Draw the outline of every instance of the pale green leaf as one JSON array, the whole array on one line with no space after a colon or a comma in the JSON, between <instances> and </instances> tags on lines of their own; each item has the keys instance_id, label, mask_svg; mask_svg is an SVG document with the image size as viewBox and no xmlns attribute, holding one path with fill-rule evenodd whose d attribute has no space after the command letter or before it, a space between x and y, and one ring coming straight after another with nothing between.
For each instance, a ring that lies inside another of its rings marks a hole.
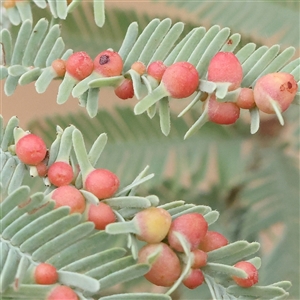
<instances>
[{"instance_id":1,"label":"pale green leaf","mask_svg":"<svg viewBox=\"0 0 300 300\"><path fill-rule=\"evenodd\" d=\"M118 294L107 296L105 296L98 299L101 300L138 300L142 299L149 300L171 300L171 297L167 295L162 294L146 293L126 293L122 294Z\"/></svg>"},{"instance_id":2,"label":"pale green leaf","mask_svg":"<svg viewBox=\"0 0 300 300\"><path fill-rule=\"evenodd\" d=\"M28 213L23 214L23 215L8 226L2 233L3 238L8 239L10 239L22 229L30 223L32 222L41 216L44 215L51 210L53 210L54 206L54 202L48 202L40 208L39 207L36 211L32 211L30 214Z\"/></svg>"},{"instance_id":3,"label":"pale green leaf","mask_svg":"<svg viewBox=\"0 0 300 300\"><path fill-rule=\"evenodd\" d=\"M6 125L4 131L4 133L2 133L1 140L1 149L5 152L13 141L13 132L15 127L19 125L19 121L17 117L15 116L11 118L10 119Z\"/></svg>"},{"instance_id":4,"label":"pale green leaf","mask_svg":"<svg viewBox=\"0 0 300 300\"><path fill-rule=\"evenodd\" d=\"M27 66L32 66L38 50L40 45L42 42L45 36L46 32L48 28L48 21L45 19L40 19L36 24L32 31L32 34L31 34L26 46L23 58L22 59L22 65Z\"/></svg>"},{"instance_id":5,"label":"pale green leaf","mask_svg":"<svg viewBox=\"0 0 300 300\"><path fill-rule=\"evenodd\" d=\"M14 49L12 55L11 61L11 65L20 64L22 63L22 59L26 48L27 43L30 37L30 34L32 30L32 22L25 20L27 21L23 22L18 34L18 36L14 46Z\"/></svg>"},{"instance_id":6,"label":"pale green leaf","mask_svg":"<svg viewBox=\"0 0 300 300\"><path fill-rule=\"evenodd\" d=\"M250 296L255 298L264 299L274 299L275 297L284 296L288 296L288 292L287 294L284 289L278 287L270 286L254 286L246 289L238 286L231 286L227 288L227 291L232 294L238 296L240 295L245 296Z\"/></svg>"},{"instance_id":7,"label":"pale green leaf","mask_svg":"<svg viewBox=\"0 0 300 300\"><path fill-rule=\"evenodd\" d=\"M95 23L98 25L96 26L102 27L104 25L105 21L105 1L103 0L95 0L93 1L94 9L94 13Z\"/></svg>"},{"instance_id":8,"label":"pale green leaf","mask_svg":"<svg viewBox=\"0 0 300 300\"><path fill-rule=\"evenodd\" d=\"M31 20L32 18L32 14L31 10L30 3L26 1L22 1L20 2L16 2L16 6L20 15L21 19L23 22L27 20Z\"/></svg>"},{"instance_id":9,"label":"pale green leaf","mask_svg":"<svg viewBox=\"0 0 300 300\"><path fill-rule=\"evenodd\" d=\"M211 211L204 215L205 220L207 221L208 225L210 225L217 221L217 220L219 217L220 213L217 211Z\"/></svg>"},{"instance_id":10,"label":"pale green leaf","mask_svg":"<svg viewBox=\"0 0 300 300\"><path fill-rule=\"evenodd\" d=\"M144 49L145 46L152 34L154 34L155 30L161 22L157 19L153 19L143 31L137 39L135 43L131 48L129 53L128 54L124 53L123 55L127 57L124 61L124 70L126 70L130 69L131 65L136 61L141 54Z\"/></svg>"},{"instance_id":11,"label":"pale green leaf","mask_svg":"<svg viewBox=\"0 0 300 300\"><path fill-rule=\"evenodd\" d=\"M74 272L86 272L97 267L105 264L116 259L118 259L126 254L126 250L122 248L110 248L112 249L105 250L89 256L84 257L68 265L67 265L60 269Z\"/></svg>"},{"instance_id":12,"label":"pale green leaf","mask_svg":"<svg viewBox=\"0 0 300 300\"><path fill-rule=\"evenodd\" d=\"M244 270L223 264L219 263L214 263L208 262L206 266L204 268L203 266L203 271L210 274L214 272L226 274L229 276L236 276L242 278L247 278L247 274Z\"/></svg>"},{"instance_id":13,"label":"pale green leaf","mask_svg":"<svg viewBox=\"0 0 300 300\"><path fill-rule=\"evenodd\" d=\"M0 217L2 221L15 207L28 199L30 191L29 187L25 186L22 186L20 187L14 191L0 203L1 213ZM2 227L1 230L2 232Z\"/></svg>"},{"instance_id":14,"label":"pale green leaf","mask_svg":"<svg viewBox=\"0 0 300 300\"><path fill-rule=\"evenodd\" d=\"M207 206L190 204L186 204L169 210L167 211L172 215L172 219L174 219L184 214L191 213L199 213L205 215L211 211L211 208Z\"/></svg>"},{"instance_id":15,"label":"pale green leaf","mask_svg":"<svg viewBox=\"0 0 300 300\"><path fill-rule=\"evenodd\" d=\"M12 287L8 288L3 295L5 297L9 297L6 299L28 299L34 297L38 300L38 297L46 297L47 294L52 290L54 286L52 285L48 285L28 284L22 284L17 291Z\"/></svg>"},{"instance_id":16,"label":"pale green leaf","mask_svg":"<svg viewBox=\"0 0 300 300\"><path fill-rule=\"evenodd\" d=\"M122 258L116 259L110 262L105 263L102 265L98 267L96 267L85 273L87 275L100 280L101 279L105 278L110 275L121 270L125 269L130 266L135 265L135 258L134 260L132 256L127 256ZM101 286L101 281L100 284Z\"/></svg>"},{"instance_id":17,"label":"pale green leaf","mask_svg":"<svg viewBox=\"0 0 300 300\"><path fill-rule=\"evenodd\" d=\"M86 106L87 112L91 118L95 117L97 115L98 107L98 100L99 88L90 88L88 91L87 101Z\"/></svg>"},{"instance_id":18,"label":"pale green leaf","mask_svg":"<svg viewBox=\"0 0 300 300\"><path fill-rule=\"evenodd\" d=\"M61 268L77 261L78 260L97 253L103 248L105 247L108 241L108 235L103 231L99 231L92 235L91 235L85 239L78 241L72 245L66 248L59 253L47 260L47 262L52 264L56 266L57 268Z\"/></svg>"},{"instance_id":19,"label":"pale green leaf","mask_svg":"<svg viewBox=\"0 0 300 300\"><path fill-rule=\"evenodd\" d=\"M20 261L20 257L17 251L13 249L9 249L11 250L9 251L2 270L1 269L0 280L0 293L2 293L7 289L9 285L13 280L17 271L19 262Z\"/></svg>"},{"instance_id":20,"label":"pale green leaf","mask_svg":"<svg viewBox=\"0 0 300 300\"><path fill-rule=\"evenodd\" d=\"M2 51L1 64L3 64L5 66L9 66L11 62L12 52L12 37L10 33L7 29L3 29L0 33L1 51Z\"/></svg>"},{"instance_id":21,"label":"pale green leaf","mask_svg":"<svg viewBox=\"0 0 300 300\"><path fill-rule=\"evenodd\" d=\"M120 208L128 207L139 208L146 208L151 206L151 202L146 198L137 196L123 196L125 197L119 196L121 197L115 197L102 200L104 202L107 204L108 204L113 207Z\"/></svg>"},{"instance_id":22,"label":"pale green leaf","mask_svg":"<svg viewBox=\"0 0 300 300\"><path fill-rule=\"evenodd\" d=\"M245 249L249 246L249 243L246 241L236 241L238 242L231 243L218 249L211 251L208 254L209 261L215 262L214 261L222 260L225 257L229 255L233 255Z\"/></svg>"},{"instance_id":23,"label":"pale green leaf","mask_svg":"<svg viewBox=\"0 0 300 300\"><path fill-rule=\"evenodd\" d=\"M7 194L8 190L9 183L13 175L18 164L14 158L15 157L11 157L9 158L8 158L3 168L0 172L3 190L4 190Z\"/></svg>"},{"instance_id":24,"label":"pale green leaf","mask_svg":"<svg viewBox=\"0 0 300 300\"><path fill-rule=\"evenodd\" d=\"M62 250L66 248L71 245L77 241L82 239L87 236L91 233L95 226L93 222L86 222L81 224L80 224L64 233L58 236L53 238L53 240L47 242L38 249L33 252L32 257L35 260L45 261Z\"/></svg>"},{"instance_id":25,"label":"pale green leaf","mask_svg":"<svg viewBox=\"0 0 300 300\"><path fill-rule=\"evenodd\" d=\"M34 236L35 236L35 240L37 238L40 231L46 230L47 226L51 226L53 222L54 223L63 218L68 215L69 211L69 207L61 207L56 210L45 212L47 214L41 216L36 219L35 219L24 227L13 236L11 240L12 244L16 245L20 245L24 243L30 238ZM40 233L40 238L42 238ZM46 238L48 237L43 237Z\"/></svg>"},{"instance_id":26,"label":"pale green leaf","mask_svg":"<svg viewBox=\"0 0 300 300\"><path fill-rule=\"evenodd\" d=\"M115 285L121 282L125 282L136 278L139 278L144 275L148 272L150 268L148 264L138 264L124 268L121 270L110 274L103 278L103 277L99 280L101 288L102 289L104 289Z\"/></svg>"},{"instance_id":27,"label":"pale green leaf","mask_svg":"<svg viewBox=\"0 0 300 300\"><path fill-rule=\"evenodd\" d=\"M19 263L18 268L15 275L14 282L14 287L17 291L20 286L22 282L26 275L26 272L28 268L30 265L30 261L28 257L24 256L22 256Z\"/></svg>"},{"instance_id":28,"label":"pale green leaf","mask_svg":"<svg viewBox=\"0 0 300 300\"><path fill-rule=\"evenodd\" d=\"M65 217L61 218L55 222L52 223L48 226L41 230L41 229L34 235L29 238L23 243L21 244L20 248L22 252L31 252L37 250L35 249L40 249L40 247L46 245L46 243L51 241L54 238L58 236L72 228L80 222L81 215L77 214L73 214Z\"/></svg>"},{"instance_id":29,"label":"pale green leaf","mask_svg":"<svg viewBox=\"0 0 300 300\"><path fill-rule=\"evenodd\" d=\"M36 68L30 69L29 67L29 70L28 70L20 76L18 83L21 85L25 85L30 83L38 79L42 73L42 70L40 68Z\"/></svg>"},{"instance_id":30,"label":"pale green leaf","mask_svg":"<svg viewBox=\"0 0 300 300\"><path fill-rule=\"evenodd\" d=\"M67 271L63 271L59 270L58 273L59 281L63 284L69 286L75 287L83 290L87 290L91 292L91 293L95 293L100 289L100 285L99 282L91 277L79 273Z\"/></svg>"},{"instance_id":31,"label":"pale green leaf","mask_svg":"<svg viewBox=\"0 0 300 300\"><path fill-rule=\"evenodd\" d=\"M11 210L6 216L1 219L1 229L4 230L10 225L14 222L25 213L33 211L41 206L43 203L44 198L42 193L38 193L34 195L33 195L25 201L21 203L16 207Z\"/></svg>"},{"instance_id":32,"label":"pale green leaf","mask_svg":"<svg viewBox=\"0 0 300 300\"><path fill-rule=\"evenodd\" d=\"M53 46L60 35L60 26L57 24L49 28L49 30L42 43L36 55L34 62L34 66L39 67L43 67L45 66L45 62L50 54L51 51Z\"/></svg>"},{"instance_id":33,"label":"pale green leaf","mask_svg":"<svg viewBox=\"0 0 300 300\"><path fill-rule=\"evenodd\" d=\"M2 250L1 254L0 267L1 267L0 269L3 270L3 265L4 267L9 251L9 249L8 244L1 241L0 243L1 247L1 252Z\"/></svg>"},{"instance_id":34,"label":"pale green leaf","mask_svg":"<svg viewBox=\"0 0 300 300\"><path fill-rule=\"evenodd\" d=\"M214 278L206 274L205 275L205 281L209 289L209 291L211 295L214 299L234 300L239 299L234 296L228 293L226 289L220 284L216 282Z\"/></svg>"}]
</instances>

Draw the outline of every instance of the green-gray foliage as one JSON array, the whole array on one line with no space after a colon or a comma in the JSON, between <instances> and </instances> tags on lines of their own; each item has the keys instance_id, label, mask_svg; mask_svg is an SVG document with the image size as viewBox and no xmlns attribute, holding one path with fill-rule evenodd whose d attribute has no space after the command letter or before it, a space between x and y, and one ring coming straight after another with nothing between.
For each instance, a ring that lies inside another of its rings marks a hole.
<instances>
[{"instance_id":1,"label":"green-gray foliage","mask_svg":"<svg viewBox=\"0 0 300 300\"><path fill-rule=\"evenodd\" d=\"M209 61L219 51L234 52L240 41L240 34L231 34L229 27L221 28L216 25L207 30L203 27L194 28L183 37L180 37L185 25L181 22L173 24L169 18L163 20L153 19L139 35L137 22L130 23L122 44L118 51L124 62L122 76L103 77L94 72L86 78L77 84L67 73L58 89L57 102L61 104L66 102L72 92L73 97L78 97L81 105L85 106L90 117L96 117L98 106L98 96L100 89L110 86L116 87L126 75L133 79L134 93L139 100L134 109L135 114L140 114L147 111L150 118L159 110L161 131L167 136L171 130L170 110L174 104L171 98L161 92L161 85L157 82L153 84L147 76L138 74L130 68L134 61L141 61L147 66L155 60L162 60L167 66L179 61L187 61L195 65L201 79L198 92L193 99L180 114L181 116L198 103L202 94L215 92L218 98L224 101L233 101L238 95L238 90L229 93L226 87L205 80ZM31 21L23 22L14 45L10 33L5 29L1 31L0 40L3 46L5 62L1 69L1 78L7 77L4 90L7 95L11 95L18 84L24 85L34 81L38 93L42 93L46 90L52 79L57 77L51 65L54 60L61 57L65 60L73 51L69 49L63 54L65 46L60 34L58 25L51 26L46 34L48 22L41 18L33 29ZM280 52L280 45L275 45L271 47L264 46L257 48L254 43L247 43L235 53L242 65L244 77L240 87L253 87L257 79L265 74L280 71L293 74L296 81L300 81L298 69L299 59L291 60L296 50L292 47L287 48ZM203 125L203 112L193 125L187 130L185 137L192 135ZM259 127L258 111L253 108L251 116L253 116L250 132L255 133ZM280 112L277 112L278 119L283 125L283 120ZM294 101L299 103L299 91ZM33 52L32 45L38 45Z\"/></svg>"},{"instance_id":2,"label":"green-gray foliage","mask_svg":"<svg viewBox=\"0 0 300 300\"><path fill-rule=\"evenodd\" d=\"M34 11L32 14L32 7L37 7L41 9L49 8L51 16L55 19L66 19L69 13L73 12L76 7L81 4L82 0L73 0L68 3L68 0L33 0L31 1L16 1L15 5L6 8L6 12L9 20L13 25L18 25L23 22L27 20L32 20L34 17ZM93 13L95 22L98 26L102 27L105 21L104 0L96 0L92 2L93 8ZM45 13L43 14L48 14L48 11ZM5 6L5 0L4 3Z\"/></svg>"},{"instance_id":3,"label":"green-gray foliage","mask_svg":"<svg viewBox=\"0 0 300 300\"><path fill-rule=\"evenodd\" d=\"M294 155L299 149L299 115L296 110L284 115L287 120L295 128L285 144L284 135L276 132L277 137L250 136L243 120L228 129L208 123L198 132L199 128L203 125L198 106L201 93L215 91L223 101L230 101L235 95L205 80L208 63L215 53L221 50L235 52L243 67L244 75L242 86L251 87L260 76L270 72L283 71L293 74L299 86L299 59L294 57L295 50L300 51L297 42L298 3L267 1L238 2L168 1L166 7L170 4L199 18L199 24L172 22L170 18L153 19L146 14L138 14L132 10L107 9L105 26L100 29L104 24L104 0L77 6L81 1L74 0L68 7L66 1L21 1L6 13L12 24L21 26L2 30L0 34L1 50L1 79L5 79L4 92L10 96L17 86L35 81L37 92L43 93L55 77L50 64L57 58L66 59L73 51L84 50L95 56L100 50L112 48L118 51L124 60L123 76L107 79L91 77L68 89L87 109L88 114L54 116L32 123L31 129L43 136L50 150L49 166L58 157L69 157L73 166L79 163L82 173L93 167L103 167L113 170L121 179L121 186L115 197L104 201L114 208L119 222L128 222L139 211L150 206L160 206L169 211L173 218L188 212L202 212L212 230L218 230L227 236L231 243L223 248L210 252L207 266L203 268L206 282L193 293L180 288L179 292L184 299L202 298L225 299L293 299L299 295L299 273L297 268L299 257L299 169ZM53 286L41 286L34 283L30 274L39 262L49 262L58 268L59 283L72 286L81 299L171 299L169 295L177 288L188 269L188 264L184 269L181 277L165 294L130 292L149 269L149 265L135 262L140 244L132 233L119 238L104 231L95 230L93 223L87 222L81 214L70 214L67 207L54 209L54 202L49 199L53 188L46 179L30 178L37 172L20 162L14 152L14 133L18 118L11 118L5 126L2 116L0 120L1 233L0 288L3 299L35 298L43 299ZM160 58L168 65L184 59L195 65L203 80L198 93L177 117L170 110L174 104L169 98L151 98L153 87L146 76L140 76L130 69L132 63L139 60L147 64ZM134 82L135 95L140 100L136 114L146 111L148 115L135 116L130 108L116 109L112 115L106 111L98 111L98 93L100 88L117 85L124 76L130 76ZM233 264L242 259L247 259L260 269L260 285L245 289L233 285L229 275L244 275ZM75 184L89 203L98 203L98 198L83 190L82 175L78 174ZM268 252L260 249L258 241L266 242L261 237L262 232L267 232L272 239L272 249ZM252 112L251 133L257 130L257 112ZM274 38L276 45L263 46L265 36ZM212 182L206 180L214 168L219 178ZM183 239L186 257L189 264L189 252ZM69 95L63 95L57 102L63 103ZM299 90L293 102L300 103ZM165 171L170 164L173 170L171 174ZM184 142L181 137L195 134ZM87 49L78 48L79 40ZM269 19L268 14L276 17L276 22ZM116 285L121 286L122 291L112 289ZM147 94L150 101L142 101ZM279 34L283 29L290 34ZM283 230L280 238L277 229ZM130 279L130 284L121 284Z\"/></svg>"},{"instance_id":4,"label":"green-gray foliage","mask_svg":"<svg viewBox=\"0 0 300 300\"><path fill-rule=\"evenodd\" d=\"M54 205L48 195L48 188L43 192L30 193L30 187L22 184L22 177L18 186L13 192L9 187L15 182L14 176L19 172L11 172L10 159L6 159L1 172L1 178L9 178L8 182L2 180L1 227L1 247L3 251L3 266L1 274L1 289L3 296L10 297L38 293L42 296L49 292L51 287L41 287L33 283L28 276L38 262L48 262L57 267L60 283L72 286L83 299L100 292L105 289L121 282L139 277L149 270L147 265L136 264L135 260L138 250L137 245L132 235L127 236L128 241L127 245L131 250L132 255L122 257L128 251L114 244L119 242L103 231L95 231L93 223L86 222L81 214L69 214L69 209L65 207L54 209ZM240 274L238 270L230 266L239 260L252 255L259 250L259 244L240 241L210 253L209 262L203 270L207 276L215 276L216 272L222 274L220 278L224 281L229 275ZM133 188L142 183L146 168L129 186L119 190L118 197L105 200L110 206L115 207L119 222L124 222L140 210L151 205L158 205L158 197L147 196L143 205L143 198L134 197ZM60 139L57 154L62 152L63 147L69 147L68 134L72 133L72 142L79 164L83 166L84 157L94 164L103 158L106 141L102 133L93 144L90 151L86 152L81 132L72 125L62 131L62 127L57 127L58 134L53 146ZM218 218L219 214L208 206L198 205L187 205L182 201L176 201L161 206L170 212L173 218L184 213L193 212L201 212L211 226ZM17 121L14 117L9 122L2 135L3 155L9 156L20 165L27 169L15 156L10 144L14 143L13 134L15 130L12 125L17 125ZM273 292L278 296L287 294L283 288L275 288ZM174 290L181 281L177 281L170 292ZM102 156L95 154L97 148ZM81 180L76 180L79 189ZM264 288L260 287L260 293L264 293ZM253 295L257 295L256 289L253 289ZM182 272L189 271L187 266ZM22 174L28 175L28 170ZM271 291L266 287L266 293ZM185 253L189 256L189 249ZM248 293L252 293L251 288Z\"/></svg>"},{"instance_id":5,"label":"green-gray foliage","mask_svg":"<svg viewBox=\"0 0 300 300\"><path fill-rule=\"evenodd\" d=\"M299 174L295 164L295 160L283 153L282 150L274 151L274 143L280 147L280 137L276 143L276 138L270 140L270 145L262 146L260 134L256 139L247 132L247 125L241 122L234 128L226 129L217 125L209 124L205 125L200 132L184 142L181 142L181 136L188 126L183 120L175 116L171 118L173 126L168 139L164 138L155 119L151 121L146 115L142 115L136 120L130 108L116 108L113 120L106 111L99 111L95 118L91 119L83 113L67 116L46 118L42 123L32 124L32 129L39 134L43 134L49 143L55 135L54 124L58 124L63 127L71 123L80 129L87 140L87 144L90 148L93 140L101 132L106 132L109 137L105 148L101 155L103 160L100 160L97 166L113 170L125 180L124 185L128 183L135 175L140 167L149 164L149 171L155 174L154 178L150 180L141 187L141 191L147 195L149 188L151 193L157 194L163 202L169 199L184 199L189 203L206 204L220 211L221 215L214 228L223 232L233 241L239 239L258 240L261 232L266 230L272 232L271 228L280 222L284 223L287 231L292 230L292 236L297 235L296 225L290 220L295 220L298 212L297 197ZM199 182L205 182L212 170L212 161L217 161L219 179L211 189L211 193L207 194L206 189L199 189ZM275 250L264 258L270 263L279 262L284 263L285 257ZM191 110L186 116L188 121L192 122L198 115ZM295 247L291 260L297 260L297 247ZM166 166L172 164L172 174L166 172ZM247 144L249 155L245 156L243 150ZM277 241L279 247L284 246L285 240ZM288 278L297 280L298 276L294 273ZM186 209L194 209L191 205L186 203ZM127 157L126 162L121 162L120 157ZM183 205L173 209L180 212ZM114 120L123 120L119 126ZM267 273L261 277L267 281ZM277 165L281 161L285 161L285 164ZM297 291L297 287L292 286L292 290ZM188 186L181 182L189 182ZM293 211L286 211L289 207ZM291 213L295 216L290 219ZM262 274L266 272L263 267ZM272 281L281 279L277 277ZM294 114L289 114L290 119ZM298 113L294 111L296 117ZM139 124L138 128L134 125Z\"/></svg>"}]
</instances>

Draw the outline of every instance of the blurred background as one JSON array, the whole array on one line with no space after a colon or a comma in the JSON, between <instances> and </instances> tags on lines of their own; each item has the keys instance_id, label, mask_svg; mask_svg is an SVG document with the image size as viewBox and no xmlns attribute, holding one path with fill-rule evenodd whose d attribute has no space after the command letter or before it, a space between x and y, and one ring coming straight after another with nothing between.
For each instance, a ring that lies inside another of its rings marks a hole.
<instances>
[{"instance_id":1,"label":"blurred background","mask_svg":"<svg viewBox=\"0 0 300 300\"><path fill-rule=\"evenodd\" d=\"M21 126L43 136L49 144L55 138L55 124L64 127L72 122L83 132L88 148L101 132L108 132L109 142L103 154L101 165L115 171L123 181L123 185L131 181L146 165L150 166L149 172L155 173L156 177L141 190L140 194L156 193L160 198L162 203L181 199L191 203L208 205L222 213L213 229L220 231L232 241L243 239L262 242L260 253L264 262L260 270L261 282L266 284L285 279L293 282L290 299L300 299L299 284L299 215L299 106L294 105L284 113L285 127L281 126L275 116L261 114L261 127L255 135L250 135L250 121L248 112L243 112L241 118L235 125L226 127L208 123L198 133L184 142L183 135L199 115L197 107L183 118L177 118L177 114L189 103L189 99L172 103L171 133L167 139L160 131L158 116L150 120L146 115L134 116L131 110L137 99L121 101L110 88L101 90L99 98L100 113L90 120L85 109L79 106L78 100L71 97L64 105L56 105L56 96L60 81L53 81L45 93L37 95L34 85L18 86L14 94L8 97L3 92L4 81L1 81L1 113L6 121L15 114L20 120ZM249 42L269 46L280 44L282 50L292 46L296 48L294 58L299 57L300 39L299 1L195 1L120 1L106 0L106 22L103 28L99 28L94 24L91 3L84 1L81 12L78 8L62 23L62 35L67 47L79 51L86 51L93 57L106 48L119 49L129 24L135 21L139 23L140 32L154 18L171 18L173 22L182 21L186 24L185 34L194 27L203 26L208 28L216 24L242 35L241 46ZM172 298L177 299L206 299L207 291L203 288L192 291L183 288ZM37 20L46 12L36 9L33 14Z\"/></svg>"}]
</instances>

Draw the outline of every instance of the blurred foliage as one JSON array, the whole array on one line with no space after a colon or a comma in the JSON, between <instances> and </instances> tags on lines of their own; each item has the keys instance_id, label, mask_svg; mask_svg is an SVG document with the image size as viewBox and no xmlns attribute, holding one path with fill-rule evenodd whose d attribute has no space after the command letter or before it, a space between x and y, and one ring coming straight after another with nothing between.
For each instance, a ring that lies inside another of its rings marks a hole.
<instances>
[{"instance_id":1,"label":"blurred foliage","mask_svg":"<svg viewBox=\"0 0 300 300\"><path fill-rule=\"evenodd\" d=\"M159 128L159 122L156 115L152 121L146 115L134 116L131 108L117 108L113 111L100 111L94 119L90 119L86 113L52 116L43 120L38 119L31 123L30 130L43 136L48 143L55 138L55 124L64 128L69 124L73 124L81 130L89 148L100 132L107 132L109 139L99 166L111 169L121 177L125 187L147 164L156 176L139 191L143 195L153 193L158 195L162 202L167 202L182 199L191 203L208 205L222 213L215 228L231 240L243 239L262 242L262 265L260 272L262 283L266 284L283 279L293 282L289 299L296 299L300 298L299 275L299 244L300 240L299 223L299 134L300 130L299 117L299 110L294 106L285 113L286 126L281 127L275 118L267 118L262 121L259 132L255 136L250 135L248 121L243 119L233 126L225 127L208 123L196 134L184 142L183 136L187 129L197 118L197 112L191 111L181 120L172 114L172 129L168 138L164 137ZM299 1L257 1L220 1L216 2L198 1L168 1L163 4L165 8L157 12L160 18L169 17L168 7L173 7L185 15L185 31L182 36L196 26L210 26L218 23L221 27L229 26L233 32L242 33L242 44L253 42L259 44L279 44L283 47L294 46L299 54ZM119 49L129 24L136 20L142 29L155 15L156 0L149 14L138 2L137 9L117 9L108 2L107 7L106 22L102 30L93 23L91 2L84 3L83 10L77 9L63 21L59 21L62 25L62 35L67 47L77 50L86 50L92 56L107 48ZM173 299L182 299L209 298L205 285L193 292L183 288L174 295ZM33 16L37 19L45 15L45 11L33 6ZM12 32L16 32L18 27L14 27ZM173 18L173 23L180 20ZM28 178L28 183L35 180Z\"/></svg>"}]
</instances>

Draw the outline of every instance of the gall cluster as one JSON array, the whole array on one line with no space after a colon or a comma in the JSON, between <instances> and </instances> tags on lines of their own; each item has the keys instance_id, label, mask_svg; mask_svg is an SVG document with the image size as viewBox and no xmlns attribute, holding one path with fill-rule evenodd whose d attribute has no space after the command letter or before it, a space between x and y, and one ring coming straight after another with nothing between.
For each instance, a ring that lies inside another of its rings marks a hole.
<instances>
[{"instance_id":1,"label":"gall cluster","mask_svg":"<svg viewBox=\"0 0 300 300\"><path fill-rule=\"evenodd\" d=\"M32 274L33 279L35 283L43 285L52 285L57 283L59 278L59 275L56 269L53 265L46 263L39 263L38 265L34 267ZM67 286L61 285L55 285L50 291L47 296L45 300L60 300L64 299L73 300L78 300L78 296L73 290L73 289Z\"/></svg>"},{"instance_id":2,"label":"gall cluster","mask_svg":"<svg viewBox=\"0 0 300 300\"><path fill-rule=\"evenodd\" d=\"M135 71L141 76L145 74L164 85L170 96L174 98L186 98L195 92L199 84L199 76L195 67L191 64L187 62L178 62L168 67L161 61L155 61L150 63L147 68L143 62L137 61L132 64L131 69ZM97 74L101 77L107 77L120 76L123 69L123 61L121 57L117 52L110 50L105 50L98 54L94 60L84 51L74 53L65 61L61 59L54 60L51 66L58 77L63 77L66 73L72 77L77 82L81 81L91 75L93 72ZM125 76L121 83L118 84L114 89L115 94L121 99L125 100L133 97L134 93L133 80L129 77Z\"/></svg>"},{"instance_id":3,"label":"gall cluster","mask_svg":"<svg viewBox=\"0 0 300 300\"><path fill-rule=\"evenodd\" d=\"M234 124L240 115L240 109L252 109L256 107L261 111L268 114L276 114L276 107L280 112L284 112L292 102L296 94L298 86L292 74L282 72L266 74L257 80L253 88L249 87L241 87L243 76L243 71L242 66L236 56L230 52L218 52L210 61L207 72L207 79L217 84L227 84L227 92L237 91L237 97L231 102L222 102L217 100L216 93L208 94L204 102L206 109L207 116L209 121L219 124Z\"/></svg>"},{"instance_id":4,"label":"gall cluster","mask_svg":"<svg viewBox=\"0 0 300 300\"><path fill-rule=\"evenodd\" d=\"M83 213L88 221L95 222L95 229L103 230L108 223L115 222L116 218L114 213L111 207L100 200L109 198L115 194L119 187L120 183L116 174L106 169L93 169L83 179L83 189L95 195L99 200L99 205L88 203L81 192L75 186L75 182L80 170L78 165L72 166L69 161L56 161L49 165L48 163L50 154L44 141L37 135L30 133L26 133L16 141L15 148L15 152L20 161L29 166L35 166L39 176L48 179L51 184L55 187L50 195L52 200L54 200L57 208L61 206L70 206L70 213Z\"/></svg>"},{"instance_id":5,"label":"gall cluster","mask_svg":"<svg viewBox=\"0 0 300 300\"><path fill-rule=\"evenodd\" d=\"M93 222L95 225L95 229L104 230L107 225L116 221L116 217L112 208L101 200L112 197L118 189L120 183L118 177L112 172L106 169L93 169L85 178L83 184L83 188L96 196L99 200L98 205L94 204L88 203L81 192L76 188L74 184L79 173L78 166L71 166L70 162L62 161L57 161L50 165L48 163L50 153L44 141L37 135L30 133L25 133L15 142L15 152L19 160L30 167L35 167L39 176L44 178L47 177L49 181L55 188L50 194L51 198L55 203L55 208L67 205L70 209L70 213L79 213L83 215L84 220ZM46 300L59 300L63 299L78 300L78 296L71 287L57 284L59 280L59 273L53 265L46 263L39 263L34 268L32 272L32 277L35 283L43 285L55 285L51 290L47 296Z\"/></svg>"},{"instance_id":6,"label":"gall cluster","mask_svg":"<svg viewBox=\"0 0 300 300\"><path fill-rule=\"evenodd\" d=\"M123 68L123 61L121 57L117 52L110 50L105 50L100 53L96 56L94 60L87 53L83 51L73 53L67 60L57 59L53 61L51 66L58 77L63 77L66 73L70 76L77 82L81 81L89 76L94 72L101 77L110 77L117 76L121 75ZM115 92L117 96L122 99L132 98L134 94L132 80L125 78L119 86L115 87Z\"/></svg>"},{"instance_id":7,"label":"gall cluster","mask_svg":"<svg viewBox=\"0 0 300 300\"><path fill-rule=\"evenodd\" d=\"M210 61L207 72L207 80L216 84L217 88L222 85L227 89L227 93L235 92L235 96L228 101L217 98L216 90L211 93L203 92L200 99L203 103L203 112L206 121L224 125L234 124L240 116L240 110L245 109L250 110L256 108L265 113L269 114L282 113L290 106L296 94L298 86L292 74L281 72L271 73L264 75L258 79L253 87L240 87L243 80L243 69L241 64L233 52L218 52ZM151 62L147 67L142 61L136 61L131 65L131 69L141 76L146 76L150 81L154 80L156 85L161 84L169 97L180 99L188 97L200 90L200 78L197 70L194 65L188 62L176 62L170 66L166 66L163 61L157 61ZM123 60L117 52L110 50L105 50L98 54L93 61L86 52L78 52L74 53L65 61L58 59L53 62L52 66L58 77L64 76L66 72L78 82L86 78L93 72L103 77L121 76L123 68ZM114 87L115 94L121 99L125 100L133 97L135 93L132 78L126 73L123 79L118 85Z\"/></svg>"},{"instance_id":8,"label":"gall cluster","mask_svg":"<svg viewBox=\"0 0 300 300\"><path fill-rule=\"evenodd\" d=\"M179 235L184 239L189 248L191 259L191 267L182 282L188 289L193 289L201 285L205 280L204 275L201 268L206 266L208 257L207 253L227 245L228 241L221 233L208 230L208 224L202 214L198 213L188 213L178 217L173 220L170 214L164 209L155 207L151 207L136 214L133 221L138 229L137 238L147 243L140 249L137 260L141 263L148 263L152 266L150 270L145 276L146 279L155 285L167 287L172 286L179 278L185 268L187 261L184 248L182 243L178 236ZM235 265L236 268L242 269L248 274L248 278L241 278L235 277L231 278L240 286L245 287L250 287L258 282L258 272L254 265L248 262L242 261ZM114 223L107 226L110 227L114 226Z\"/></svg>"},{"instance_id":9,"label":"gall cluster","mask_svg":"<svg viewBox=\"0 0 300 300\"><path fill-rule=\"evenodd\" d=\"M152 267L144 277L153 284L167 287L173 285L179 278L185 268L187 258L183 244L188 245L191 258L191 267L182 282L186 287L193 289L201 285L205 279L201 268L207 264L207 252L215 250L228 244L228 240L220 233L208 230L208 224L201 213L189 213L181 215L173 219L168 211L160 207L149 207L135 214L131 221L122 223L122 227L126 227L126 223L133 225L128 231L134 233L138 239L147 243L140 249L137 260L141 263L149 263ZM15 152L20 161L27 165L36 167L39 175L43 177L48 176L49 180L55 188L50 194L55 203L55 207L66 206L70 207L70 213L81 213L87 221L94 222L96 230L105 230L110 234L110 228L120 225L112 208L101 200L112 197L119 188L119 179L115 174L106 169L93 169L88 175L83 178L83 188L96 196L100 200L98 205L88 203L81 192L75 187L74 183L79 173L78 166L76 172L70 163L57 161L48 166L49 151L41 138L31 133L25 133L16 141ZM42 263L35 267L34 276L35 282L41 284L54 284L58 279L58 274L54 266ZM235 277L231 278L241 287L249 287L258 282L258 271L250 262L239 262L234 266L244 270L248 275L247 279ZM56 299L60 293L70 293L71 300L74 292L67 287L57 285L47 299Z\"/></svg>"}]
</instances>

